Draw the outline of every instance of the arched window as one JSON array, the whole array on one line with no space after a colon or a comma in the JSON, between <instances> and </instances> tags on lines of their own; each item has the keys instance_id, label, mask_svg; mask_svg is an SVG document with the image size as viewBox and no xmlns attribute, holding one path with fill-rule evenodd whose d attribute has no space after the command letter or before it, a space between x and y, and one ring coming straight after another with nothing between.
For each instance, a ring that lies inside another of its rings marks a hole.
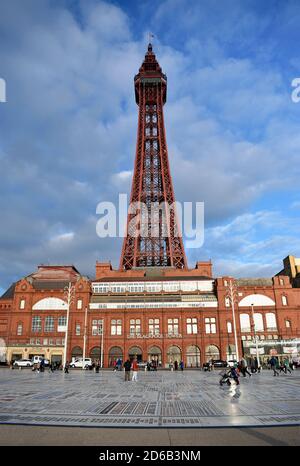
<instances>
[{"instance_id":1,"label":"arched window","mask_svg":"<svg viewBox=\"0 0 300 466\"><path fill-rule=\"evenodd\" d=\"M200 367L200 351L199 347L195 345L190 345L192 346L187 347L186 352L186 366L189 367Z\"/></svg>"},{"instance_id":2,"label":"arched window","mask_svg":"<svg viewBox=\"0 0 300 466\"><path fill-rule=\"evenodd\" d=\"M250 332L251 328L250 323L250 318L248 314L240 314L240 321L241 331L244 332Z\"/></svg>"},{"instance_id":3,"label":"arched window","mask_svg":"<svg viewBox=\"0 0 300 466\"><path fill-rule=\"evenodd\" d=\"M109 351L109 365L111 368L118 359L123 360L123 352L121 348L117 346L113 346Z\"/></svg>"},{"instance_id":4,"label":"arched window","mask_svg":"<svg viewBox=\"0 0 300 466\"><path fill-rule=\"evenodd\" d=\"M17 326L17 335L20 336L23 334L23 323L21 322L19 322Z\"/></svg>"},{"instance_id":5,"label":"arched window","mask_svg":"<svg viewBox=\"0 0 300 466\"><path fill-rule=\"evenodd\" d=\"M267 328L270 329L275 329L277 328L276 319L275 313L266 313L266 320Z\"/></svg>"},{"instance_id":6,"label":"arched window","mask_svg":"<svg viewBox=\"0 0 300 466\"><path fill-rule=\"evenodd\" d=\"M286 329L287 328L291 328L291 320L286 319L285 322Z\"/></svg>"},{"instance_id":7,"label":"arched window","mask_svg":"<svg viewBox=\"0 0 300 466\"><path fill-rule=\"evenodd\" d=\"M78 358L83 356L83 351L81 347L77 346L73 347L71 355L72 355L72 358Z\"/></svg>"},{"instance_id":8,"label":"arched window","mask_svg":"<svg viewBox=\"0 0 300 466\"><path fill-rule=\"evenodd\" d=\"M230 298L229 297L225 297L225 305L226 307L230 307Z\"/></svg>"},{"instance_id":9,"label":"arched window","mask_svg":"<svg viewBox=\"0 0 300 466\"><path fill-rule=\"evenodd\" d=\"M215 345L209 345L206 347L205 354L207 363L210 359L211 359L215 360L220 359L220 353L219 348Z\"/></svg>"},{"instance_id":10,"label":"arched window","mask_svg":"<svg viewBox=\"0 0 300 466\"><path fill-rule=\"evenodd\" d=\"M171 361L172 363L176 361L179 363L181 360L181 350L179 347L174 345L174 346L169 347L167 352L168 360L169 364Z\"/></svg>"}]
</instances>

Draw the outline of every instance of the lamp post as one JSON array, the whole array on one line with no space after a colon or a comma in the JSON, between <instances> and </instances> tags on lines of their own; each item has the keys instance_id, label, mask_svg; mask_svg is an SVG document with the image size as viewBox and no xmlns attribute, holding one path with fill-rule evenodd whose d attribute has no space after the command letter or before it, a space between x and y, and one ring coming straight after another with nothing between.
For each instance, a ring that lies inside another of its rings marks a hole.
<instances>
[{"instance_id":1,"label":"lamp post","mask_svg":"<svg viewBox=\"0 0 300 466\"><path fill-rule=\"evenodd\" d=\"M253 327L253 331L254 337L256 348L256 356L257 360L258 368L260 368L260 363L258 347L258 339L256 333L255 327L254 314L254 304L251 304L252 317Z\"/></svg>"},{"instance_id":2,"label":"lamp post","mask_svg":"<svg viewBox=\"0 0 300 466\"><path fill-rule=\"evenodd\" d=\"M104 326L104 319L102 319L101 322L101 329L100 333L101 335L101 339L100 356L100 364L101 370L103 367L103 342Z\"/></svg>"},{"instance_id":3,"label":"lamp post","mask_svg":"<svg viewBox=\"0 0 300 466\"><path fill-rule=\"evenodd\" d=\"M237 361L239 361L239 355L238 344L236 327L235 310L235 301L237 301L237 287L235 283L230 279L229 284L227 295L230 301L232 310L233 325L236 354Z\"/></svg>"},{"instance_id":4,"label":"lamp post","mask_svg":"<svg viewBox=\"0 0 300 466\"><path fill-rule=\"evenodd\" d=\"M87 330L87 305L85 308L85 313L84 330L84 335L83 348L83 352L82 369L86 368L85 367L85 362L86 352L86 348Z\"/></svg>"},{"instance_id":5,"label":"lamp post","mask_svg":"<svg viewBox=\"0 0 300 466\"><path fill-rule=\"evenodd\" d=\"M67 301L67 314L66 329L65 333L64 350L63 363L63 367L65 367L66 363L67 352L68 342L68 335L69 319L70 307L72 302L74 302L74 297L75 287L69 282L68 286L64 288L64 294Z\"/></svg>"}]
</instances>

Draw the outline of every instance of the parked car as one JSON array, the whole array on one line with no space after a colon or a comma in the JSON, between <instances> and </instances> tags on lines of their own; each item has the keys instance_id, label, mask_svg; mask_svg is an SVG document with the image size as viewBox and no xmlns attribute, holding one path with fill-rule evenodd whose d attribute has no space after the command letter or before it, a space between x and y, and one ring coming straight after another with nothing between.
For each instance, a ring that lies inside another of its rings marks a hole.
<instances>
[{"instance_id":1,"label":"parked car","mask_svg":"<svg viewBox=\"0 0 300 466\"><path fill-rule=\"evenodd\" d=\"M228 366L228 365L227 361L221 360L213 360L213 362L212 362L214 367L219 367L223 368Z\"/></svg>"},{"instance_id":2,"label":"parked car","mask_svg":"<svg viewBox=\"0 0 300 466\"><path fill-rule=\"evenodd\" d=\"M16 360L13 364L13 366L18 367L32 367L33 365L33 364L32 360L28 359L19 359L21 360Z\"/></svg>"},{"instance_id":3,"label":"parked car","mask_svg":"<svg viewBox=\"0 0 300 466\"><path fill-rule=\"evenodd\" d=\"M50 362L50 361L42 356L36 355L34 356L33 356L31 360L33 364L37 364L41 363L42 359L44 359L44 364L45 366L49 366Z\"/></svg>"},{"instance_id":4,"label":"parked car","mask_svg":"<svg viewBox=\"0 0 300 466\"><path fill-rule=\"evenodd\" d=\"M82 368L83 364L83 358L75 358L77 359L73 359L70 364L70 367L75 368ZM91 358L85 358L84 363L84 368L91 368L93 363Z\"/></svg>"}]
</instances>

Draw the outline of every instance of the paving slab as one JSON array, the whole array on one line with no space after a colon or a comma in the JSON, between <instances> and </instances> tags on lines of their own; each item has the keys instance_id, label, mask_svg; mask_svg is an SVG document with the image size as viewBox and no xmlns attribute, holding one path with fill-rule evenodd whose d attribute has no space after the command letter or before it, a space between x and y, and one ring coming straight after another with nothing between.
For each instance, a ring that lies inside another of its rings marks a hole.
<instances>
[{"instance_id":1,"label":"paving slab","mask_svg":"<svg viewBox=\"0 0 300 466\"><path fill-rule=\"evenodd\" d=\"M198 370L175 371L139 372L137 382L125 382L123 372L103 371L98 374L88 371L73 370L67 375L60 371L39 373L26 369L21 370L0 370L0 424L92 427L129 428L197 428L291 426L300 426L300 369L274 378L272 372L267 370L248 378L240 377L240 385L219 386L220 375L219 371L205 372Z\"/></svg>"}]
</instances>

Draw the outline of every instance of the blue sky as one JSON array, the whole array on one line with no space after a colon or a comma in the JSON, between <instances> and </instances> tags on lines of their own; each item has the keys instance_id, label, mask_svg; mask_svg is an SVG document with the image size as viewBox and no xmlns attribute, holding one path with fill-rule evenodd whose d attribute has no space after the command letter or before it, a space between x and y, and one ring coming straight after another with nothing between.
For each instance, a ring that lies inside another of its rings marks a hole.
<instances>
[{"instance_id":1,"label":"blue sky","mask_svg":"<svg viewBox=\"0 0 300 466\"><path fill-rule=\"evenodd\" d=\"M102 200L115 202L118 192L129 192L135 152L137 109L134 99L133 78L143 60L149 31L155 34L154 49L160 64L168 77L168 98L165 115L170 162L177 200L183 201L205 201L205 240L203 248L186 250L190 268L198 260L213 259L214 275L229 274L237 276L270 276L281 269L282 259L289 254L300 256L299 226L300 198L299 188L300 106L291 100L291 81L300 75L299 41L300 5L299 1L231 1L147 0L143 1L53 0L0 0L0 77L5 79L7 87L7 103L0 103L0 290L21 277L32 272L40 263L75 264L81 272L93 276L95 260L111 260L114 266L118 265L122 240L98 238L96 234L96 205Z\"/></svg>"}]
</instances>

